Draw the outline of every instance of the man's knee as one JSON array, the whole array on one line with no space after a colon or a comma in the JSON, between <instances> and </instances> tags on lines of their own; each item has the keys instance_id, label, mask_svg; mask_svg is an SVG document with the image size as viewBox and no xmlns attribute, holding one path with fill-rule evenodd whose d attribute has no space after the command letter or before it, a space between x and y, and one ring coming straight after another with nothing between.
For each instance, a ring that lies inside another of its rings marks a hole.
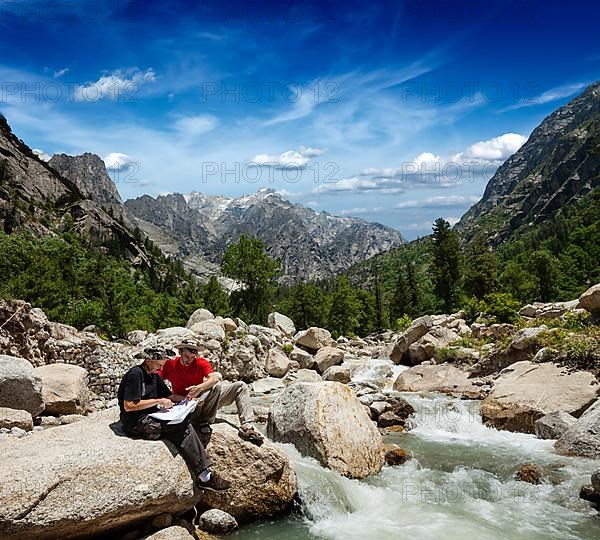
<instances>
[{"instance_id":1,"label":"man's knee","mask_svg":"<svg viewBox=\"0 0 600 540\"><path fill-rule=\"evenodd\" d=\"M241 381L237 381L233 383L234 390L236 395L240 395L249 392L249 390L248 386L245 382Z\"/></svg>"}]
</instances>

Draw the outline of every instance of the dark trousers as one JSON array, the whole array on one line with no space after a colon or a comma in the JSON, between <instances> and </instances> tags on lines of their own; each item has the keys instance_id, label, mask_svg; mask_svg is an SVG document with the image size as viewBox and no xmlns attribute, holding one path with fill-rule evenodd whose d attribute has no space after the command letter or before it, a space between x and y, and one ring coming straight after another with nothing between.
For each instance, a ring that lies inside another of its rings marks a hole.
<instances>
[{"instance_id":1,"label":"dark trousers","mask_svg":"<svg viewBox=\"0 0 600 540\"><path fill-rule=\"evenodd\" d=\"M126 433L134 437L138 437L149 440L165 439L171 442L175 445L186 462L191 471L196 475L203 471L211 466L212 462L201 442L196 431L190 422L189 418L179 424L169 424L155 419L147 415L143 415L132 429Z\"/></svg>"}]
</instances>

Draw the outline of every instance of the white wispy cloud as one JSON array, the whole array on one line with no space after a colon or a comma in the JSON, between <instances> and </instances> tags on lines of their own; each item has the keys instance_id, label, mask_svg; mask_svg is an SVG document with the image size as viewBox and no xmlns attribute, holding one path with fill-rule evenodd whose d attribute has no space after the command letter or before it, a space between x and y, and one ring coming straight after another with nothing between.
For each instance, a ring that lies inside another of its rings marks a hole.
<instances>
[{"instance_id":1,"label":"white wispy cloud","mask_svg":"<svg viewBox=\"0 0 600 540\"><path fill-rule=\"evenodd\" d=\"M54 78L60 78L69 72L71 70L68 68L64 68L54 72Z\"/></svg>"},{"instance_id":2,"label":"white wispy cloud","mask_svg":"<svg viewBox=\"0 0 600 540\"><path fill-rule=\"evenodd\" d=\"M360 215L364 214L377 213L383 211L385 207L378 206L380 207L374 207L370 208L366 207L359 207L348 209L341 210L338 214L343 216L350 215L350 216L355 215Z\"/></svg>"},{"instance_id":3,"label":"white wispy cloud","mask_svg":"<svg viewBox=\"0 0 600 540\"><path fill-rule=\"evenodd\" d=\"M419 200L413 200L403 201L395 205L394 208L398 209L419 208L431 208L451 206L458 206L469 205L477 202L481 197L474 195L450 195L448 196L437 196Z\"/></svg>"},{"instance_id":4,"label":"white wispy cloud","mask_svg":"<svg viewBox=\"0 0 600 540\"><path fill-rule=\"evenodd\" d=\"M590 84L586 82L576 82L555 87L535 96L523 98L516 103L500 110L502 112L548 103L567 97L572 96Z\"/></svg>"},{"instance_id":5,"label":"white wispy cloud","mask_svg":"<svg viewBox=\"0 0 600 540\"><path fill-rule=\"evenodd\" d=\"M419 231L423 232L430 233L433 226L433 221L425 220L427 221L417 222L411 223L404 226L404 229L408 230ZM452 216L442 218L445 220L452 226L456 224L460 219L460 218Z\"/></svg>"},{"instance_id":6,"label":"white wispy cloud","mask_svg":"<svg viewBox=\"0 0 600 540\"><path fill-rule=\"evenodd\" d=\"M354 192L376 190L378 187L378 183L375 179L361 178L354 177L338 180L340 181L324 183L313 189L313 193L342 192Z\"/></svg>"},{"instance_id":7,"label":"white wispy cloud","mask_svg":"<svg viewBox=\"0 0 600 540\"><path fill-rule=\"evenodd\" d=\"M181 116L175 120L173 127L182 137L187 138L193 137L204 134L215 129L218 123L217 117L207 114L200 114L202 115L185 116Z\"/></svg>"},{"instance_id":8,"label":"white wispy cloud","mask_svg":"<svg viewBox=\"0 0 600 540\"><path fill-rule=\"evenodd\" d=\"M75 86L74 91L74 100L81 102L98 102L104 100L118 101L121 100L134 100L138 97L140 89L145 85L155 82L157 78L155 71L151 68L143 71L136 67L125 69L119 69L101 76L97 81Z\"/></svg>"}]
</instances>

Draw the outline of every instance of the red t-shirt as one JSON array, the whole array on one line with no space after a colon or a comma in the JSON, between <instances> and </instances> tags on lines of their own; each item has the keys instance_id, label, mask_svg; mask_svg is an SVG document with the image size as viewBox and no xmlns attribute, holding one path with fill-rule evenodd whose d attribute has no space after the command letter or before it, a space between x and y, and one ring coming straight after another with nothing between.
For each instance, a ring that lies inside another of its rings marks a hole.
<instances>
[{"instance_id":1,"label":"red t-shirt","mask_svg":"<svg viewBox=\"0 0 600 540\"><path fill-rule=\"evenodd\" d=\"M166 361L162 369L158 372L161 377L170 381L172 386L173 393L184 396L188 394L187 387L201 384L208 375L213 372L211 365L205 358L198 357L188 366L184 366L181 362L179 357Z\"/></svg>"}]
</instances>

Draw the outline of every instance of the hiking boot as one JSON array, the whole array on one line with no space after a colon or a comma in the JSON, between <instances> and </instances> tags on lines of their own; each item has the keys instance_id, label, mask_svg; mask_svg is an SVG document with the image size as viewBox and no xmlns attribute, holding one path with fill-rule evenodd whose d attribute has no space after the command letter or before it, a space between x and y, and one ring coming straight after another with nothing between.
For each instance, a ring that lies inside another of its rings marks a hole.
<instances>
[{"instance_id":1,"label":"hiking boot","mask_svg":"<svg viewBox=\"0 0 600 540\"><path fill-rule=\"evenodd\" d=\"M258 446L262 445L264 441L264 436L257 430L251 425L246 425L248 426L243 426L238 429L238 436L242 439Z\"/></svg>"},{"instance_id":2,"label":"hiking boot","mask_svg":"<svg viewBox=\"0 0 600 540\"><path fill-rule=\"evenodd\" d=\"M231 482L227 480L222 477L217 473L213 471L209 480L205 482L200 479L200 476L197 477L196 483L198 488L215 492L219 492L228 490L231 486Z\"/></svg>"}]
</instances>

